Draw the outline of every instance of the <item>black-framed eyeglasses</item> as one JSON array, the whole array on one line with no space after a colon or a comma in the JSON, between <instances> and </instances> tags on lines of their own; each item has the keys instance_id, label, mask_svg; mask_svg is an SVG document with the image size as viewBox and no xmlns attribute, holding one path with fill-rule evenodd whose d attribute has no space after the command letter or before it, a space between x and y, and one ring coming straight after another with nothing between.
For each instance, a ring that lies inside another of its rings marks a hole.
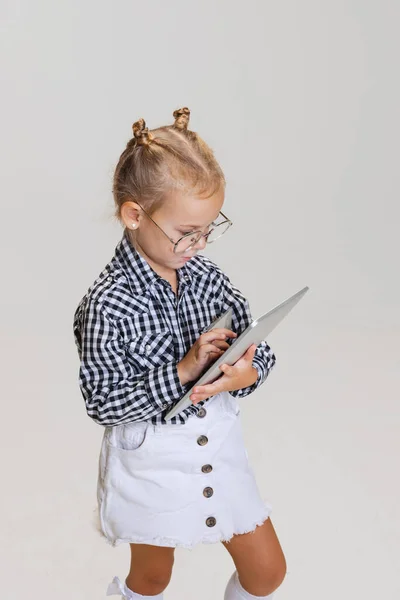
<instances>
[{"instance_id":1,"label":"black-framed eyeglasses","mask_svg":"<svg viewBox=\"0 0 400 600\"><path fill-rule=\"evenodd\" d=\"M221 222L214 221L206 228L209 228L208 232L204 233L198 229L187 233L176 241L171 238L152 218L143 208L139 203L140 207L146 215L162 232L170 241L174 246L174 253L179 254L186 252L196 245L203 236L205 238L207 243L212 243L226 232L233 223L221 210L219 214L225 219Z\"/></svg>"}]
</instances>

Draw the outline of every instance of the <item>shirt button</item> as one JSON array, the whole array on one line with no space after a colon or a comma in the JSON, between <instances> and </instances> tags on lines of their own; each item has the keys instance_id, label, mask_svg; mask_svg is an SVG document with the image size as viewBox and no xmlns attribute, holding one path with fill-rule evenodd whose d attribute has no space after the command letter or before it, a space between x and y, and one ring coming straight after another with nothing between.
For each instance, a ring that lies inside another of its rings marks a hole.
<instances>
[{"instance_id":1,"label":"shirt button","mask_svg":"<svg viewBox=\"0 0 400 600\"><path fill-rule=\"evenodd\" d=\"M167 409L168 407L168 403L164 403L162 406L163 409Z\"/></svg>"},{"instance_id":2,"label":"shirt button","mask_svg":"<svg viewBox=\"0 0 400 600\"><path fill-rule=\"evenodd\" d=\"M149 354L151 350L151 346L150 345L146 345L145 350L147 355L148 354Z\"/></svg>"},{"instance_id":3,"label":"shirt button","mask_svg":"<svg viewBox=\"0 0 400 600\"><path fill-rule=\"evenodd\" d=\"M208 442L208 438L206 436L202 435L197 440L198 445L203 446L205 446Z\"/></svg>"},{"instance_id":4,"label":"shirt button","mask_svg":"<svg viewBox=\"0 0 400 600\"><path fill-rule=\"evenodd\" d=\"M216 524L216 519L214 517L210 517L206 519L206 525L209 527L214 527Z\"/></svg>"},{"instance_id":5,"label":"shirt button","mask_svg":"<svg viewBox=\"0 0 400 600\"><path fill-rule=\"evenodd\" d=\"M197 413L197 417L200 418L204 418L206 416L207 412L205 408L201 407Z\"/></svg>"},{"instance_id":6,"label":"shirt button","mask_svg":"<svg viewBox=\"0 0 400 600\"><path fill-rule=\"evenodd\" d=\"M210 464L207 464L203 466L201 470L202 470L202 472L207 474L211 472L212 472L213 468Z\"/></svg>"},{"instance_id":7,"label":"shirt button","mask_svg":"<svg viewBox=\"0 0 400 600\"><path fill-rule=\"evenodd\" d=\"M203 494L206 498L210 498L213 494L214 492L212 488L211 487L207 487L203 490Z\"/></svg>"}]
</instances>

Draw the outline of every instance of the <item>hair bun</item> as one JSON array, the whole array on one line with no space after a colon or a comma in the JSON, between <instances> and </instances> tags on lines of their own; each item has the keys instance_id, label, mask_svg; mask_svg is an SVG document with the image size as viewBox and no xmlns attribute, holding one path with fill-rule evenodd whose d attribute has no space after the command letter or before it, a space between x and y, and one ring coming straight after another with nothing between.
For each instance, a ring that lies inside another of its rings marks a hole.
<instances>
[{"instance_id":1,"label":"hair bun","mask_svg":"<svg viewBox=\"0 0 400 600\"><path fill-rule=\"evenodd\" d=\"M173 115L175 119L174 127L179 130L184 131L188 129L188 127L190 116L190 112L189 108L185 107L182 108L174 111Z\"/></svg>"},{"instance_id":2,"label":"hair bun","mask_svg":"<svg viewBox=\"0 0 400 600\"><path fill-rule=\"evenodd\" d=\"M133 134L135 138L138 145L142 145L147 146L150 144L153 139L153 137L146 126L145 119L141 118L132 125Z\"/></svg>"}]
</instances>

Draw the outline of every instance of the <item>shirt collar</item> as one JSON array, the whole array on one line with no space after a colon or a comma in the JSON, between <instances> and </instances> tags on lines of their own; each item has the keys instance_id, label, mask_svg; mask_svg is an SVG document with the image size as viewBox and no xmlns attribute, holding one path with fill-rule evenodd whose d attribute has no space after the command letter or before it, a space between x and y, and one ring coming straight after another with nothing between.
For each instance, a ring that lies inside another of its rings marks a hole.
<instances>
[{"instance_id":1,"label":"shirt collar","mask_svg":"<svg viewBox=\"0 0 400 600\"><path fill-rule=\"evenodd\" d=\"M116 248L115 257L120 266L128 278L130 284L136 292L141 293L158 283L164 284L167 283L149 264L132 245L125 230L123 236ZM197 255L177 270L180 281L185 281L187 285L194 279L209 272L209 267L203 261L201 255Z\"/></svg>"}]
</instances>

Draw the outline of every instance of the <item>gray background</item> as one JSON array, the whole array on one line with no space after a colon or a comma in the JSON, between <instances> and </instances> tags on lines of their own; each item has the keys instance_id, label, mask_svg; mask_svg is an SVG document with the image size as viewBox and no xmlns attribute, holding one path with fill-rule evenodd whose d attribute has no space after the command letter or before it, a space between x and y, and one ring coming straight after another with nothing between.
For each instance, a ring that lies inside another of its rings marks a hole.
<instances>
[{"instance_id":1,"label":"gray background","mask_svg":"<svg viewBox=\"0 0 400 600\"><path fill-rule=\"evenodd\" d=\"M255 317L307 284L311 290L269 339L278 357L275 371L261 389L241 403L247 445L263 495L273 503L272 519L288 561L288 575L276 595L280 600L397 599L400 591L399 444L399 171L399 4L393 1L234 1L170 2L3 0L1 4L2 93L1 132L2 200L1 238L2 432L1 439L2 597L20 600L27 597L83 600L102 598L113 575L126 576L129 563L129 547L109 547L92 528L97 462L102 429L87 418L78 386L78 360L72 337L72 317L77 303L111 257L123 231L113 217L111 178L117 159L131 135L131 122L144 116L150 128L172 122L172 110L185 104L193 110L191 124L213 147L229 180L224 210L235 223L229 233L206 251L248 296ZM233 565L223 547L217 544L179 552L167 600L221 598Z\"/></svg>"}]
</instances>

